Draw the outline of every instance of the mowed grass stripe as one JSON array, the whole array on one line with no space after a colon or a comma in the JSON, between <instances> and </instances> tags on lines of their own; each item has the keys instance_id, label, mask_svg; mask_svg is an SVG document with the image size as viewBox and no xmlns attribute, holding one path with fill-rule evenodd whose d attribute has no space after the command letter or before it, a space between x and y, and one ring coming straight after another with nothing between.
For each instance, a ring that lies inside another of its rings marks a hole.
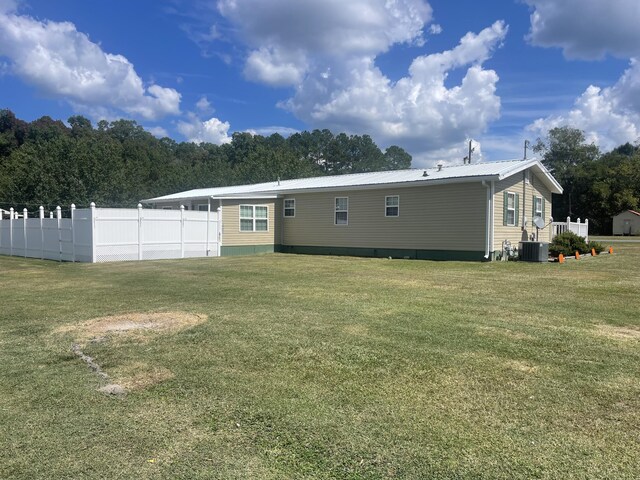
<instances>
[{"instance_id":1,"label":"mowed grass stripe","mask_svg":"<svg viewBox=\"0 0 640 480\"><path fill-rule=\"evenodd\" d=\"M0 478L636 478L640 467L640 344L636 293L640 286L640 245L617 243L616 254L558 264L436 262L283 255L88 265L0 257L0 422L5 433L0 456ZM82 347L114 378L137 371L163 373L124 397L112 398L95 391L102 383L71 351L74 335L63 328L113 314L179 311L208 316L208 321L180 331L146 332L134 336L114 334Z\"/></svg>"}]
</instances>

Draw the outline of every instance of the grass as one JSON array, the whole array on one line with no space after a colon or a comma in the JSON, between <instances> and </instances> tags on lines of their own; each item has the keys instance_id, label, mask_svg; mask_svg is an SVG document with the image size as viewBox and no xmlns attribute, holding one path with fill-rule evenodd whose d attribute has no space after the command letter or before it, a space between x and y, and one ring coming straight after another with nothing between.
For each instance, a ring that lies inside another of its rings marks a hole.
<instances>
[{"instance_id":1,"label":"grass","mask_svg":"<svg viewBox=\"0 0 640 480\"><path fill-rule=\"evenodd\" d=\"M637 478L640 467L640 317L637 304L640 287L640 244L615 244L616 254L558 264L436 262L283 255L88 265L0 257L0 478L267 478L271 479L466 478ZM83 349L114 379L136 387L123 397L110 397L96 391L105 383L71 352L71 345L80 339L73 327L98 317L149 312L181 312L209 316L205 322L177 330L110 335L102 342L83 341Z\"/></svg>"}]
</instances>

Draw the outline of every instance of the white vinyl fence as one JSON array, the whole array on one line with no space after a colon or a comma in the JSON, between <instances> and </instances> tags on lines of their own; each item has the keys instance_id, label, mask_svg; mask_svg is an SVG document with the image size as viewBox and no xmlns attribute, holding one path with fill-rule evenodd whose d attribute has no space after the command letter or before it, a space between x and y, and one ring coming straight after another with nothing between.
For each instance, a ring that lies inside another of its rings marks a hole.
<instances>
[{"instance_id":1,"label":"white vinyl fence","mask_svg":"<svg viewBox=\"0 0 640 480\"><path fill-rule=\"evenodd\" d=\"M40 206L38 218L29 218L26 208L18 219L18 213L10 209L10 219L0 219L0 254L64 261L97 262L220 256L221 225L219 211L205 212L184 210L166 210L144 209L139 204L137 209L98 208L92 203L89 209L77 209L72 205L70 218L62 218L61 209L57 206L55 218L44 218L44 209Z\"/></svg>"},{"instance_id":2,"label":"white vinyl fence","mask_svg":"<svg viewBox=\"0 0 640 480\"><path fill-rule=\"evenodd\" d=\"M579 217L576 222L572 222L570 217L567 217L566 222L552 222L553 236L563 233L567 231L570 231L580 236L584 237L587 242L589 241L589 224L587 219L582 223Z\"/></svg>"}]
</instances>

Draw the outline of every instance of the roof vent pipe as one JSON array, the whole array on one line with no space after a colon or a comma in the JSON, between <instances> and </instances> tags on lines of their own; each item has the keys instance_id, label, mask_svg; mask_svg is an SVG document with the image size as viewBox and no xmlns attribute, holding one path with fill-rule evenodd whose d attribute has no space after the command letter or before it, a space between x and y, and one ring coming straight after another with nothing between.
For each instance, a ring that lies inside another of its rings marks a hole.
<instances>
[{"instance_id":1,"label":"roof vent pipe","mask_svg":"<svg viewBox=\"0 0 640 480\"><path fill-rule=\"evenodd\" d=\"M424 170L423 175L421 176L426 177L430 175L428 173L427 170Z\"/></svg>"},{"instance_id":2,"label":"roof vent pipe","mask_svg":"<svg viewBox=\"0 0 640 480\"><path fill-rule=\"evenodd\" d=\"M438 171L441 171L443 167L443 162L441 161L437 163L437 167Z\"/></svg>"}]
</instances>

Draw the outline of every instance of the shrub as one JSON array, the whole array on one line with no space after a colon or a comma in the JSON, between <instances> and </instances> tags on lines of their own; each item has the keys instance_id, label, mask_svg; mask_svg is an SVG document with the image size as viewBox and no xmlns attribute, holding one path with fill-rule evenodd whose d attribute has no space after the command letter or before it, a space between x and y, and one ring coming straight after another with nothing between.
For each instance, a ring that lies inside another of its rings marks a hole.
<instances>
[{"instance_id":1,"label":"shrub","mask_svg":"<svg viewBox=\"0 0 640 480\"><path fill-rule=\"evenodd\" d=\"M560 254L567 256L572 256L577 251L582 254L588 253L590 250L584 238L572 232L567 231L554 237L549 247L549 251L550 255L556 257Z\"/></svg>"},{"instance_id":2,"label":"shrub","mask_svg":"<svg viewBox=\"0 0 640 480\"><path fill-rule=\"evenodd\" d=\"M601 243L594 241L590 241L588 244L588 248L590 252L592 248L593 249L595 250L596 254L600 254L604 251L604 247Z\"/></svg>"}]
</instances>

